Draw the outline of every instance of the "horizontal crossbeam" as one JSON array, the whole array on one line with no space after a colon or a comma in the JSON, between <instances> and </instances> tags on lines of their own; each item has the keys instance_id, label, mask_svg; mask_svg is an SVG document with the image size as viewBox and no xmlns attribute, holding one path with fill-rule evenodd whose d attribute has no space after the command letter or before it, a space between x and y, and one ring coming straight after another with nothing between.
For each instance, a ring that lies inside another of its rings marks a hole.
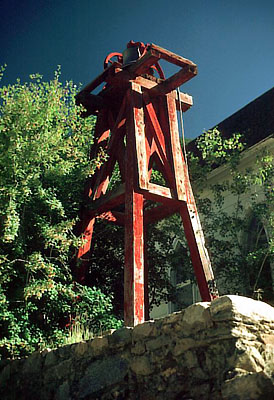
<instances>
[{"instance_id":1,"label":"horizontal crossbeam","mask_svg":"<svg viewBox=\"0 0 274 400\"><path fill-rule=\"evenodd\" d=\"M160 56L158 57L167 61L180 67L184 67L186 65L197 67L195 63L194 63L190 60L176 54L159 46L152 43L151 45L150 43L149 49L151 49L155 51Z\"/></svg>"},{"instance_id":2,"label":"horizontal crossbeam","mask_svg":"<svg viewBox=\"0 0 274 400\"><path fill-rule=\"evenodd\" d=\"M114 191L109 192L104 195L100 195L102 196L96 200L91 201L87 206L87 212L89 216L96 216L108 211L109 211L118 206L124 203L125 197L125 186L126 185L122 184Z\"/></svg>"}]
</instances>

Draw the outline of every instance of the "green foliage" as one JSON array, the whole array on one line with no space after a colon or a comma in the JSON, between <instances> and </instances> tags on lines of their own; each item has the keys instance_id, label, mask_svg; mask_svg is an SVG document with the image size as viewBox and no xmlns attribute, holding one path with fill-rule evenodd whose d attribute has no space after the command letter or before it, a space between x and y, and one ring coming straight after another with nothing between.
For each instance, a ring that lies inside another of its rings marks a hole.
<instances>
[{"instance_id":1,"label":"green foliage","mask_svg":"<svg viewBox=\"0 0 274 400\"><path fill-rule=\"evenodd\" d=\"M4 356L20 356L28 354L35 349L63 342L68 333L66 326L75 315L82 315L89 329L95 332L103 327L107 329L118 324L112 313L111 299L95 288L87 288L74 283L69 264L75 250L82 241L74 235L73 229L77 219L85 179L92 174L102 160L101 156L91 162L87 159L93 138L94 118L81 119L81 108L75 105L75 98L78 88L71 81L64 84L59 81L60 69L58 69L50 82L43 82L40 74L30 75L30 82L4 86L0 88L0 186L0 285L0 328L1 332L0 351Z\"/></svg>"},{"instance_id":2,"label":"green foliage","mask_svg":"<svg viewBox=\"0 0 274 400\"><path fill-rule=\"evenodd\" d=\"M274 298L270 268L274 252L273 245L274 233L273 184L274 172L273 155L265 149L257 154L256 161L252 166L246 166L242 152L244 148L242 135L237 134L229 139L224 139L216 128L206 133L198 139L197 146L201 152L203 160L202 161L190 155L190 170L200 214L202 218L204 230L210 255L219 284L222 293L240 293L258 298L258 290L260 299L273 302ZM210 180L212 168L223 164L227 163L223 167L226 171L226 180L213 183L215 179ZM234 204L231 208L226 200L233 195Z\"/></svg>"},{"instance_id":3,"label":"green foliage","mask_svg":"<svg viewBox=\"0 0 274 400\"><path fill-rule=\"evenodd\" d=\"M189 159L190 173L192 181L196 183L197 186L202 187L206 184L206 176L211 172L213 168L217 168L225 163L229 162L232 168L237 168L241 154L245 147L245 145L242 134L234 133L231 138L225 139L220 133L217 127L207 131L196 139L197 148L200 152L200 156L195 156L191 153L188 155Z\"/></svg>"},{"instance_id":4,"label":"green foliage","mask_svg":"<svg viewBox=\"0 0 274 400\"><path fill-rule=\"evenodd\" d=\"M242 135L238 133L234 133L231 137L227 139L223 138L219 131L217 127L216 127L211 130L209 130L202 135L197 139L197 147L201 152L202 158L208 166L212 167L214 165L215 167L221 165L222 163L234 160L236 156L239 156L240 152L244 150L244 145L241 141Z\"/></svg>"}]
</instances>

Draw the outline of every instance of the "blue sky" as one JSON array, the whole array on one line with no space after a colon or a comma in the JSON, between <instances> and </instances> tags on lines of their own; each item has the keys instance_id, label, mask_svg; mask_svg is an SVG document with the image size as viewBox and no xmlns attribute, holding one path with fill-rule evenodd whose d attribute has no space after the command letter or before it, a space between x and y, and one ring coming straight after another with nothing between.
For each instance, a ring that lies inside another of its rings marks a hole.
<instances>
[{"instance_id":1,"label":"blue sky","mask_svg":"<svg viewBox=\"0 0 274 400\"><path fill-rule=\"evenodd\" d=\"M198 76L182 86L181 90L191 94L194 99L194 106L184 115L185 123L186 137L195 138L205 129L210 128L274 86L274 0L229 0L198 0L194 1L178 0L140 0L135 2L122 0L20 0L0 0L0 64L8 63L8 66L3 83L13 83L18 76L23 81L27 80L29 74L39 72L47 79L51 78L58 64L62 65L62 80L71 80L86 84L102 72L104 58L109 52L116 51L122 52L129 40L152 42L194 61L198 66ZM168 68L164 70L168 76L174 71Z\"/></svg>"}]
</instances>

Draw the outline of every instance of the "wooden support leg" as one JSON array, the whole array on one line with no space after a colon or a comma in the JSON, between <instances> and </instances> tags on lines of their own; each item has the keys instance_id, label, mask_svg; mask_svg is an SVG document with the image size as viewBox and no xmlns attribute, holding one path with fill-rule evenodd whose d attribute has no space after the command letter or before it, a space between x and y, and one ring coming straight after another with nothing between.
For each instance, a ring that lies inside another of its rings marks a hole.
<instances>
[{"instance_id":1,"label":"wooden support leg","mask_svg":"<svg viewBox=\"0 0 274 400\"><path fill-rule=\"evenodd\" d=\"M142 104L141 86L132 83L132 87L129 91L127 95L128 102L126 136L127 140L126 153L126 164L127 166L125 180L125 260L124 283L124 318L126 326L134 326L140 323L144 322L145 311L144 300L144 237L143 206L144 200L142 195L135 190L139 187L146 187L148 179L146 156L145 149L144 116Z\"/></svg>"},{"instance_id":2,"label":"wooden support leg","mask_svg":"<svg viewBox=\"0 0 274 400\"><path fill-rule=\"evenodd\" d=\"M147 242L148 238L147 233L147 225L144 224L144 294L145 320L146 321L150 319L149 306L149 299L148 280L148 268L147 249Z\"/></svg>"},{"instance_id":3,"label":"wooden support leg","mask_svg":"<svg viewBox=\"0 0 274 400\"><path fill-rule=\"evenodd\" d=\"M130 192L126 192L125 205L125 211L126 215L125 222L125 260L124 283L124 318L126 326L134 326L140 323L144 322L144 248L143 225L143 195L142 195L132 190Z\"/></svg>"},{"instance_id":4,"label":"wooden support leg","mask_svg":"<svg viewBox=\"0 0 274 400\"><path fill-rule=\"evenodd\" d=\"M181 215L184 227L186 237L189 247L193 266L195 273L201 296L203 301L210 301L218 296L213 273L205 244L203 233L190 183L184 158L182 152L179 139L178 124L177 118L175 97L171 93L166 96L166 105L161 112L161 120L166 129L170 134L170 141L167 141L167 151L170 162L174 169L174 180L176 184L177 198L182 201L182 205L179 211Z\"/></svg>"},{"instance_id":5,"label":"wooden support leg","mask_svg":"<svg viewBox=\"0 0 274 400\"><path fill-rule=\"evenodd\" d=\"M189 246L191 258L200 293L203 301L211 301L218 296L218 292L215 283L214 277L209 258L206 248L203 234L196 207L191 206L185 202L180 211L180 215L181 215L187 241Z\"/></svg>"}]
</instances>

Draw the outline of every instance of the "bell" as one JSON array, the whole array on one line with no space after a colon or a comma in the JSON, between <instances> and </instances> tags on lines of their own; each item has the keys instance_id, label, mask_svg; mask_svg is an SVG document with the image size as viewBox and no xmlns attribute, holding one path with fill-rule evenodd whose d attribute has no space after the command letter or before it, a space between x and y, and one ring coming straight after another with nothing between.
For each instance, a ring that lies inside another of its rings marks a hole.
<instances>
[{"instance_id":1,"label":"bell","mask_svg":"<svg viewBox=\"0 0 274 400\"><path fill-rule=\"evenodd\" d=\"M121 66L125 67L135 62L139 59L141 55L140 52L139 47L135 46L134 47L130 47L126 48L123 52L123 65Z\"/></svg>"}]
</instances>

